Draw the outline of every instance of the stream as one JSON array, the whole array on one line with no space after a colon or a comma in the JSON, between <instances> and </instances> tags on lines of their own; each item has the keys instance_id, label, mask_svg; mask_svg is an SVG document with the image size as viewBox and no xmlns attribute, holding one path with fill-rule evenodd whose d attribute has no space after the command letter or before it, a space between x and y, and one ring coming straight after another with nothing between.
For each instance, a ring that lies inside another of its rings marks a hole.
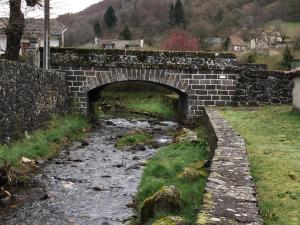
<instances>
[{"instance_id":1,"label":"stream","mask_svg":"<svg viewBox=\"0 0 300 225\"><path fill-rule=\"evenodd\" d=\"M34 175L33 180L34 185L26 190L20 191L15 194L12 201L6 205L0 205L0 224L7 225L60 225L67 224L110 225L116 225L127 224L132 218L136 217L134 206L134 199L143 170L147 160L155 154L159 147L169 144L172 140L172 133L179 128L176 122L160 121L153 119L117 119L102 120L99 125L88 137L84 142L75 142L69 147L60 152L57 157L44 163L40 168L38 173ZM154 147L144 146L128 151L122 151L115 148L116 140L121 137L127 132L136 129L145 130L154 136L155 142Z\"/></svg>"}]
</instances>

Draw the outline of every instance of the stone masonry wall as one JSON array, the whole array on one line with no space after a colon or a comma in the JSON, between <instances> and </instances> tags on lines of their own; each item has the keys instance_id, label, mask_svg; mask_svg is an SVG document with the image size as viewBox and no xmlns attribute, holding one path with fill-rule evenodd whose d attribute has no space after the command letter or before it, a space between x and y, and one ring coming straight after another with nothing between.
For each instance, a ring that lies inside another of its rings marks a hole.
<instances>
[{"instance_id":1,"label":"stone masonry wall","mask_svg":"<svg viewBox=\"0 0 300 225\"><path fill-rule=\"evenodd\" d=\"M233 99L232 105L238 106L239 105L243 105L254 106L270 104L288 104L292 103L293 99L292 93L293 89L293 76L287 74L283 72L273 71L268 71L258 70L260 71L252 70L243 70L238 72L236 76L236 86L235 95Z\"/></svg>"},{"instance_id":2,"label":"stone masonry wall","mask_svg":"<svg viewBox=\"0 0 300 225\"><path fill-rule=\"evenodd\" d=\"M90 67L116 67L139 68L165 69L188 70L232 70L237 68L235 55L230 53L199 52L183 52L161 51L147 51L127 50L105 49L96 49L62 48L51 48L50 60L52 65L61 66L68 66L72 65Z\"/></svg>"},{"instance_id":3,"label":"stone masonry wall","mask_svg":"<svg viewBox=\"0 0 300 225\"><path fill-rule=\"evenodd\" d=\"M121 68L115 67L109 68L105 68L81 66L52 66L52 69L67 72L67 80L68 90L73 100L75 109L86 114L88 112L89 102L89 92L104 85L117 82L126 81L142 81L155 83L163 85L176 91L180 94L182 93L187 95L186 109L184 109L188 117L200 116L202 115L204 106L225 106L229 105L235 93L235 74L231 72L221 71L208 71L204 70L200 71L191 71L164 69Z\"/></svg>"},{"instance_id":4,"label":"stone masonry wall","mask_svg":"<svg viewBox=\"0 0 300 225\"><path fill-rule=\"evenodd\" d=\"M262 225L263 222L258 210L255 190L250 171L246 147L244 141L234 130L214 109L206 108L206 115L211 127L214 131L213 137L215 135L216 140L214 152L210 169L210 174L206 183L203 207L198 216L197 225L227 225L231 224L238 225Z\"/></svg>"},{"instance_id":5,"label":"stone masonry wall","mask_svg":"<svg viewBox=\"0 0 300 225\"><path fill-rule=\"evenodd\" d=\"M0 60L0 143L7 141L12 138L23 136L26 131L30 132L44 124L48 120L50 116L57 114L63 114L67 109L67 86L65 82L65 74L58 72L44 72L34 67L25 64L3 60Z\"/></svg>"}]
</instances>

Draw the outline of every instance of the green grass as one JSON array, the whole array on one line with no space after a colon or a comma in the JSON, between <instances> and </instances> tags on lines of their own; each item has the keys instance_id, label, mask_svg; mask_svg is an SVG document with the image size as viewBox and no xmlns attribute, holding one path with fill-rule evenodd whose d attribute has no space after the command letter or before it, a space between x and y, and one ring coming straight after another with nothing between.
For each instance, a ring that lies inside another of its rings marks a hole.
<instances>
[{"instance_id":1,"label":"green grass","mask_svg":"<svg viewBox=\"0 0 300 225\"><path fill-rule=\"evenodd\" d=\"M176 113L174 109L174 104L175 106L176 99L163 95L165 94L155 92L147 91L142 91L137 93L128 91L121 92L109 91L103 91L101 94L101 99L108 103L112 105L117 104L126 108L127 110L136 112L145 113L150 113L154 115L160 116L164 118L172 118L176 117Z\"/></svg>"},{"instance_id":2,"label":"green grass","mask_svg":"<svg viewBox=\"0 0 300 225\"><path fill-rule=\"evenodd\" d=\"M206 142L203 141L197 144L187 143L173 144L162 149L152 158L149 161L145 169L141 180L137 197L138 206L140 207L142 203L146 198L150 197L163 186L175 185L181 193L184 204L184 209L178 214L185 218L193 224L195 224L196 218L201 206L203 197L206 178L201 178L197 181L193 183L177 179L177 175L186 167L198 160L207 160L208 154ZM164 215L162 214L151 220L149 224Z\"/></svg>"},{"instance_id":3,"label":"green grass","mask_svg":"<svg viewBox=\"0 0 300 225\"><path fill-rule=\"evenodd\" d=\"M281 22L280 25L282 30L287 36L291 38L295 38L295 37L299 36L300 32L300 22Z\"/></svg>"},{"instance_id":4,"label":"green grass","mask_svg":"<svg viewBox=\"0 0 300 225\"><path fill-rule=\"evenodd\" d=\"M151 143L153 140L152 136L149 134L145 132L141 131L133 131L135 132L130 132L125 135L121 138L117 140L116 145L117 148L125 148L132 147L138 145L143 145Z\"/></svg>"},{"instance_id":5,"label":"green grass","mask_svg":"<svg viewBox=\"0 0 300 225\"><path fill-rule=\"evenodd\" d=\"M20 163L21 158L24 157L34 159L49 157L57 153L59 146L67 141L76 139L82 137L84 129L90 128L88 122L84 117L77 115L60 118L56 118L51 120L48 125L46 129L37 131L31 134L30 134L29 138L24 138L11 144L7 145L0 145L0 166L2 166L4 162L7 162L14 167L18 167Z\"/></svg>"},{"instance_id":6,"label":"green grass","mask_svg":"<svg viewBox=\"0 0 300 225\"><path fill-rule=\"evenodd\" d=\"M268 107L252 108L226 108L219 110L238 132L245 138L251 165L251 171L256 183L257 191L257 196L261 213L265 221L266 225L300 225L300 115L292 112L290 106L266 106Z\"/></svg>"},{"instance_id":7,"label":"green grass","mask_svg":"<svg viewBox=\"0 0 300 225\"><path fill-rule=\"evenodd\" d=\"M281 70L283 69L281 65L282 57L281 53L280 55L268 56L270 55L257 55L255 58L255 63L258 64L266 64L268 66L268 70Z\"/></svg>"}]
</instances>

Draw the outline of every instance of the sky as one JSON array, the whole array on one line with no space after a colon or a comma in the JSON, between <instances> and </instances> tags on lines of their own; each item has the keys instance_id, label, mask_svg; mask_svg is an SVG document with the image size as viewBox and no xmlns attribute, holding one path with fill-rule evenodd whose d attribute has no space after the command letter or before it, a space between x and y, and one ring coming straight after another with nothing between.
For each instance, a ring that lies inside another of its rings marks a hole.
<instances>
[{"instance_id":1,"label":"sky","mask_svg":"<svg viewBox=\"0 0 300 225\"><path fill-rule=\"evenodd\" d=\"M59 15L67 13L73 13L81 11L93 4L100 2L102 0L50 0L50 7L52 7L51 12L51 17L54 18L58 16ZM26 17L43 17L43 8L36 7L34 10L29 7L22 11L24 11L26 15ZM4 16L8 17L9 13L7 7L3 7L5 0L0 0L0 4L2 5L0 11L0 16ZM24 0L22 1L25 2Z\"/></svg>"}]
</instances>

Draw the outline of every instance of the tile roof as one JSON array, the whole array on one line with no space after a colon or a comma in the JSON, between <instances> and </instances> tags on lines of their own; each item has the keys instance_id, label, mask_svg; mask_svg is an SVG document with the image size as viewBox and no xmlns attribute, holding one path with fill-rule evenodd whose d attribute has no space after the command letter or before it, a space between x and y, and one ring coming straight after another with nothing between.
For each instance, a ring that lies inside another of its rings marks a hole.
<instances>
[{"instance_id":1,"label":"tile roof","mask_svg":"<svg viewBox=\"0 0 300 225\"><path fill-rule=\"evenodd\" d=\"M229 37L232 45L237 46L246 46L246 43L244 42L245 41L240 38L240 37L233 35L229 36Z\"/></svg>"},{"instance_id":2,"label":"tile roof","mask_svg":"<svg viewBox=\"0 0 300 225\"><path fill-rule=\"evenodd\" d=\"M25 20L25 28L24 32L25 36L27 34L43 35L44 33L44 19L38 18L40 19L31 18L29 18ZM59 23L56 19L51 19L50 22L50 35L54 36L57 35L61 35L66 28L63 24ZM8 23L8 18L0 18L0 34L5 34L4 30Z\"/></svg>"}]
</instances>

